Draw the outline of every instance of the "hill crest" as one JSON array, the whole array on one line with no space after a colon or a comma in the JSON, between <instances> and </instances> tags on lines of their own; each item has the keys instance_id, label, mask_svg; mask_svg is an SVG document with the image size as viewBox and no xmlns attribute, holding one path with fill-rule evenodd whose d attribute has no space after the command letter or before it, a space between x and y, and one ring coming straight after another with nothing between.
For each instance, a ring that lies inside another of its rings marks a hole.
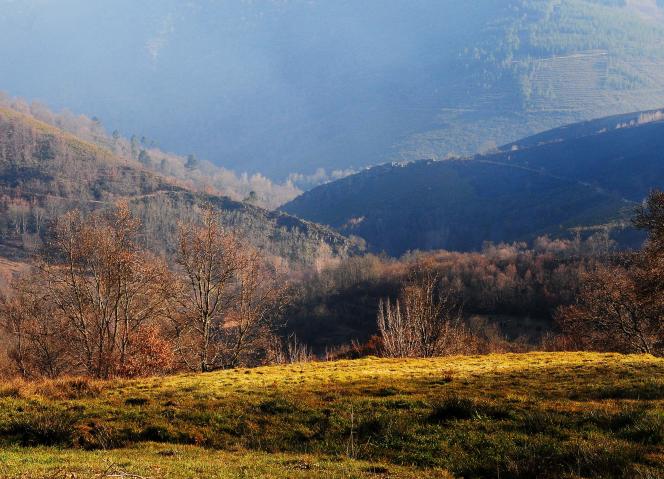
<instances>
[{"instance_id":1,"label":"hill crest","mask_svg":"<svg viewBox=\"0 0 664 479\"><path fill-rule=\"evenodd\" d=\"M542 133L504 146L491 153L464 158L386 164L367 169L355 175L312 189L284 206L284 211L337 228L343 232L364 237L372 249L398 255L414 249L441 249L468 250L479 249L485 241L529 241L540 235L564 236L579 228L596 226L597 232L616 226L621 229L627 225L634 209L652 188L664 185L664 115L660 109L580 123ZM639 238L626 231L623 244L638 244Z\"/></svg>"}]
</instances>

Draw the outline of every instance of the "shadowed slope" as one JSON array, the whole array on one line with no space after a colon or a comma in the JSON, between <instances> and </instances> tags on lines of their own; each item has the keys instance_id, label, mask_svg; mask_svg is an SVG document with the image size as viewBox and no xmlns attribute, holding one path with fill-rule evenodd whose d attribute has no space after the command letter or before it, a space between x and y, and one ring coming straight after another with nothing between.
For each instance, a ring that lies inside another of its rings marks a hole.
<instances>
[{"instance_id":1,"label":"shadowed slope","mask_svg":"<svg viewBox=\"0 0 664 479\"><path fill-rule=\"evenodd\" d=\"M465 160L427 161L379 166L338 181L321 186L302 195L283 207L284 211L338 228L342 232L356 234L366 239L372 249L397 254L414 249L444 249L470 250L479 248L484 241L510 241L531 240L541 234L566 235L572 227L624 222L651 188L664 186L664 122L660 113L647 112L604 119L555 130L505 146L500 151Z\"/></svg>"}]
</instances>

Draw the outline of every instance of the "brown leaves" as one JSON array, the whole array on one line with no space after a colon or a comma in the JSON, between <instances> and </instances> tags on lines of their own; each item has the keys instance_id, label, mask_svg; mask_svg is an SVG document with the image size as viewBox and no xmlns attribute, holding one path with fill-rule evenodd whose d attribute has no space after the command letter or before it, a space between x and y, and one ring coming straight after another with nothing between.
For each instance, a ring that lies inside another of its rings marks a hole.
<instances>
[{"instance_id":1,"label":"brown leaves","mask_svg":"<svg viewBox=\"0 0 664 479\"><path fill-rule=\"evenodd\" d=\"M139 340L146 332L145 327L155 327L166 318L169 306L167 285L174 280L163 261L145 253L137 246L136 239L140 224L131 214L126 204L121 204L115 209L105 213L94 213L84 218L77 210L62 216L54 227L53 238L32 277L16 289L17 294L3 303L5 313L21 311L20 322L14 321L13 334L15 341L16 363L25 375L32 374L54 376L64 371L104 378L117 375L129 375L141 373L132 362L149 343ZM27 365L27 357L44 358L40 362Z\"/></svg>"}]
</instances>

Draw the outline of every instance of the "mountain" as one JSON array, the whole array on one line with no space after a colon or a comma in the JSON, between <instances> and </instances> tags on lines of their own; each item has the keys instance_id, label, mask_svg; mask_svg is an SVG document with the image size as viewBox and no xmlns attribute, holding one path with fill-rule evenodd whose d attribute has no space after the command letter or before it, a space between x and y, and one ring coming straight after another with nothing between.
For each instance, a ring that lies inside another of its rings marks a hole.
<instances>
[{"instance_id":1,"label":"mountain","mask_svg":"<svg viewBox=\"0 0 664 479\"><path fill-rule=\"evenodd\" d=\"M282 180L291 172L314 173L318 167L333 171L385 162L472 154L534 133L581 120L659 107L664 101L664 11L661 0L425 0L365 0L262 0L239 2L161 0L98 2L83 0L0 0L0 88L13 95L39 99L57 109L66 107L98 117L109 130L152 138L165 149L185 155L189 153L239 171L260 172Z\"/></svg>"},{"instance_id":2,"label":"mountain","mask_svg":"<svg viewBox=\"0 0 664 479\"><path fill-rule=\"evenodd\" d=\"M623 225L651 188L664 186L664 112L657 110L584 122L557 129L504 146L493 153L466 158L441 161L426 160L399 164L393 163L370 168L358 174L312 189L284 206L283 210L300 217L330 225L347 234L354 234L366 239L371 249L397 255L409 250L428 249L475 250L485 241L495 242L531 240L540 235L564 236L577 227Z\"/></svg>"},{"instance_id":3,"label":"mountain","mask_svg":"<svg viewBox=\"0 0 664 479\"><path fill-rule=\"evenodd\" d=\"M246 239L269 254L300 264L306 264L333 256L345 256L358 248L351 241L325 227L295 218L284 213L270 211L222 196L194 191L186 187L176 178L157 175L136 161L116 156L110 151L14 110L0 109L0 256L21 259L38 247L51 221L67 210L78 208L84 211L108 207L119 200L127 201L143 223L144 242L153 251L169 254L173 252L178 221L195 218L204 204L210 204L222 213L222 221Z\"/></svg>"}]
</instances>

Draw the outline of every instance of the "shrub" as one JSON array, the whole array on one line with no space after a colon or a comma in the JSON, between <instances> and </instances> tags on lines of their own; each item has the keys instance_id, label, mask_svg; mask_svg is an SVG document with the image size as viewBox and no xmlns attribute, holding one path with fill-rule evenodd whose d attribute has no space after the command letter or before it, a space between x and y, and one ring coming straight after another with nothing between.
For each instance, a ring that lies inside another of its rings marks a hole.
<instances>
[{"instance_id":1,"label":"shrub","mask_svg":"<svg viewBox=\"0 0 664 479\"><path fill-rule=\"evenodd\" d=\"M43 396L50 399L59 399L70 400L92 398L98 397L102 389L100 383L88 378L66 378L54 380L48 380L34 384L34 392L39 395Z\"/></svg>"},{"instance_id":2,"label":"shrub","mask_svg":"<svg viewBox=\"0 0 664 479\"><path fill-rule=\"evenodd\" d=\"M74 433L73 442L74 446L89 450L103 449L104 450L123 446L128 442L127 434L118 431L112 426L104 423L92 421L86 424L77 426Z\"/></svg>"}]
</instances>

